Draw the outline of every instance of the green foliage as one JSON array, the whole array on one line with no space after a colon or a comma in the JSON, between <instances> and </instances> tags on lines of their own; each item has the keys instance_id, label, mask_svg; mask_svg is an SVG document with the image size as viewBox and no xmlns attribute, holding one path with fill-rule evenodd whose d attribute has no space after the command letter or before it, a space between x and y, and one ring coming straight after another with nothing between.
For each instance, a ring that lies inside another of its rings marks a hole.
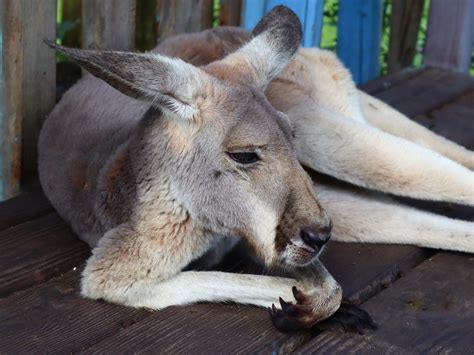
<instances>
[{"instance_id":1,"label":"green foliage","mask_svg":"<svg viewBox=\"0 0 474 355\"><path fill-rule=\"evenodd\" d=\"M326 0L324 3L324 9L323 24L321 40L321 47L327 49L334 51L336 50L337 40L337 33L338 11L338 0Z\"/></svg>"},{"instance_id":2,"label":"green foliage","mask_svg":"<svg viewBox=\"0 0 474 355\"><path fill-rule=\"evenodd\" d=\"M389 47L390 25L390 18L392 10L392 0L384 0L383 4L382 21L382 33L380 47L380 74L382 75L387 72L387 62Z\"/></svg>"}]
</instances>

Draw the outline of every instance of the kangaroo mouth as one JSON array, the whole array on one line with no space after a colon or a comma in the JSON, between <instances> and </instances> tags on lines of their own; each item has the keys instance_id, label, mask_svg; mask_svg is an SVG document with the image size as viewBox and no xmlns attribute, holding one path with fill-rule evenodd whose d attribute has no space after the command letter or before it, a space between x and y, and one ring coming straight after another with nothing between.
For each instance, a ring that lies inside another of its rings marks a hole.
<instances>
[{"instance_id":1,"label":"kangaroo mouth","mask_svg":"<svg viewBox=\"0 0 474 355\"><path fill-rule=\"evenodd\" d=\"M303 245L298 245L291 241L289 241L284 251L281 253L283 262L286 264L294 266L305 266L309 264L317 258L322 252L323 248L315 249L309 246Z\"/></svg>"}]
</instances>

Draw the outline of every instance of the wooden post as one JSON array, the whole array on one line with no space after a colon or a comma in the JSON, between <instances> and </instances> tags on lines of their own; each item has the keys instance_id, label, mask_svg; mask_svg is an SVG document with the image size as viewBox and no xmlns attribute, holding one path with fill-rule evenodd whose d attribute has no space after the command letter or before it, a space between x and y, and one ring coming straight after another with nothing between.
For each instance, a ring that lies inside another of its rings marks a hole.
<instances>
[{"instance_id":1,"label":"wooden post","mask_svg":"<svg viewBox=\"0 0 474 355\"><path fill-rule=\"evenodd\" d=\"M469 72L472 48L473 45L472 36L474 17L474 0L431 0L431 4L428 25L424 55L424 64L430 66L434 66L456 70L464 72Z\"/></svg>"},{"instance_id":2,"label":"wooden post","mask_svg":"<svg viewBox=\"0 0 474 355\"><path fill-rule=\"evenodd\" d=\"M37 143L40 129L45 118L55 104L55 53L43 43L43 39L54 39L56 32L56 0L4 0L0 2L2 62L0 78L1 82L0 99L1 140L2 144L1 155L1 198L6 199L18 194L21 188L27 188L34 185L37 180Z\"/></svg>"},{"instance_id":3,"label":"wooden post","mask_svg":"<svg viewBox=\"0 0 474 355\"><path fill-rule=\"evenodd\" d=\"M158 36L158 42L169 36L181 33L198 31L212 27L213 13L213 0L159 0L158 3L159 27Z\"/></svg>"},{"instance_id":4,"label":"wooden post","mask_svg":"<svg viewBox=\"0 0 474 355\"><path fill-rule=\"evenodd\" d=\"M337 54L342 61L350 70L356 83L362 83L378 76L380 65L379 61L382 23L382 11L383 5L381 0L339 0L339 7L338 33L337 44Z\"/></svg>"},{"instance_id":5,"label":"wooden post","mask_svg":"<svg viewBox=\"0 0 474 355\"><path fill-rule=\"evenodd\" d=\"M424 5L424 0L393 0L392 5L392 12L390 20L390 31L389 48L387 61L389 73L397 72L403 68L412 65L416 50L419 28Z\"/></svg>"},{"instance_id":6,"label":"wooden post","mask_svg":"<svg viewBox=\"0 0 474 355\"><path fill-rule=\"evenodd\" d=\"M241 22L242 0L220 0L220 4L219 25L222 26L240 26Z\"/></svg>"},{"instance_id":7,"label":"wooden post","mask_svg":"<svg viewBox=\"0 0 474 355\"><path fill-rule=\"evenodd\" d=\"M125 51L134 49L135 39L135 15L136 5L135 0L122 0L118 1L112 0L82 0L83 4L82 8L83 14L83 48L92 48L97 47L103 49L111 49Z\"/></svg>"}]
</instances>

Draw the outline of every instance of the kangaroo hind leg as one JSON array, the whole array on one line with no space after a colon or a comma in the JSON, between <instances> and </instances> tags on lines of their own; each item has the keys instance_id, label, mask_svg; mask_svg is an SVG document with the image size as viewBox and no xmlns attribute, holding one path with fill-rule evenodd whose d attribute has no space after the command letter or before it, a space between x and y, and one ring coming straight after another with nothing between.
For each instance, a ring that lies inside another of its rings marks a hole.
<instances>
[{"instance_id":1,"label":"kangaroo hind leg","mask_svg":"<svg viewBox=\"0 0 474 355\"><path fill-rule=\"evenodd\" d=\"M359 90L359 99L361 108L364 116L370 124L386 132L411 141L434 151L474 171L474 152L467 149L445 138L434 133L428 129L407 117L383 102Z\"/></svg>"},{"instance_id":2,"label":"kangaroo hind leg","mask_svg":"<svg viewBox=\"0 0 474 355\"><path fill-rule=\"evenodd\" d=\"M314 185L319 198L333 222L333 241L399 244L406 244L432 248L474 253L474 223L453 219L423 211L399 204L390 199L372 195L364 191L353 191L348 189L319 184Z\"/></svg>"},{"instance_id":3,"label":"kangaroo hind leg","mask_svg":"<svg viewBox=\"0 0 474 355\"><path fill-rule=\"evenodd\" d=\"M433 151L405 139L384 132L364 123L357 122L308 102L307 106L297 108L297 112L288 114L299 115L301 119L295 122L295 143L299 161L315 170L359 186L407 197L437 201L443 201L469 205L474 205L474 173L465 167Z\"/></svg>"}]
</instances>

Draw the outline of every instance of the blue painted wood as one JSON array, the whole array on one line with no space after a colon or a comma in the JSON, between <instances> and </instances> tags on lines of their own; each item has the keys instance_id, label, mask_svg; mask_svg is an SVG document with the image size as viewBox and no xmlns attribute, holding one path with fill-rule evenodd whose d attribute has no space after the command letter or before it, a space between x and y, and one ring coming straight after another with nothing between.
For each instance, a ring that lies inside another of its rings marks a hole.
<instances>
[{"instance_id":1,"label":"blue painted wood","mask_svg":"<svg viewBox=\"0 0 474 355\"><path fill-rule=\"evenodd\" d=\"M350 70L356 83L360 84L378 76L379 72L379 65L380 47L382 28L382 18L383 0L339 0L339 7L338 33L337 44L337 55Z\"/></svg>"},{"instance_id":2,"label":"blue painted wood","mask_svg":"<svg viewBox=\"0 0 474 355\"><path fill-rule=\"evenodd\" d=\"M324 0L308 0L306 6L306 14L304 24L303 45L307 47L314 46L320 46L321 41L323 18L323 10Z\"/></svg>"},{"instance_id":3,"label":"blue painted wood","mask_svg":"<svg viewBox=\"0 0 474 355\"><path fill-rule=\"evenodd\" d=\"M312 46L319 46L321 37L323 13L323 6L324 0L244 0L242 22L243 27L251 31L264 14L271 10L275 5L284 5L292 9L299 17L302 23L303 29L303 46L307 47Z\"/></svg>"},{"instance_id":4,"label":"blue painted wood","mask_svg":"<svg viewBox=\"0 0 474 355\"><path fill-rule=\"evenodd\" d=\"M243 8L242 13L242 27L250 31L252 30L265 13L265 0L244 0L242 7Z\"/></svg>"},{"instance_id":5,"label":"blue painted wood","mask_svg":"<svg viewBox=\"0 0 474 355\"><path fill-rule=\"evenodd\" d=\"M265 12L269 12L272 8L278 5L284 5L288 7L294 11L299 17L303 24L303 22L304 22L306 10L307 0L266 0Z\"/></svg>"}]
</instances>

